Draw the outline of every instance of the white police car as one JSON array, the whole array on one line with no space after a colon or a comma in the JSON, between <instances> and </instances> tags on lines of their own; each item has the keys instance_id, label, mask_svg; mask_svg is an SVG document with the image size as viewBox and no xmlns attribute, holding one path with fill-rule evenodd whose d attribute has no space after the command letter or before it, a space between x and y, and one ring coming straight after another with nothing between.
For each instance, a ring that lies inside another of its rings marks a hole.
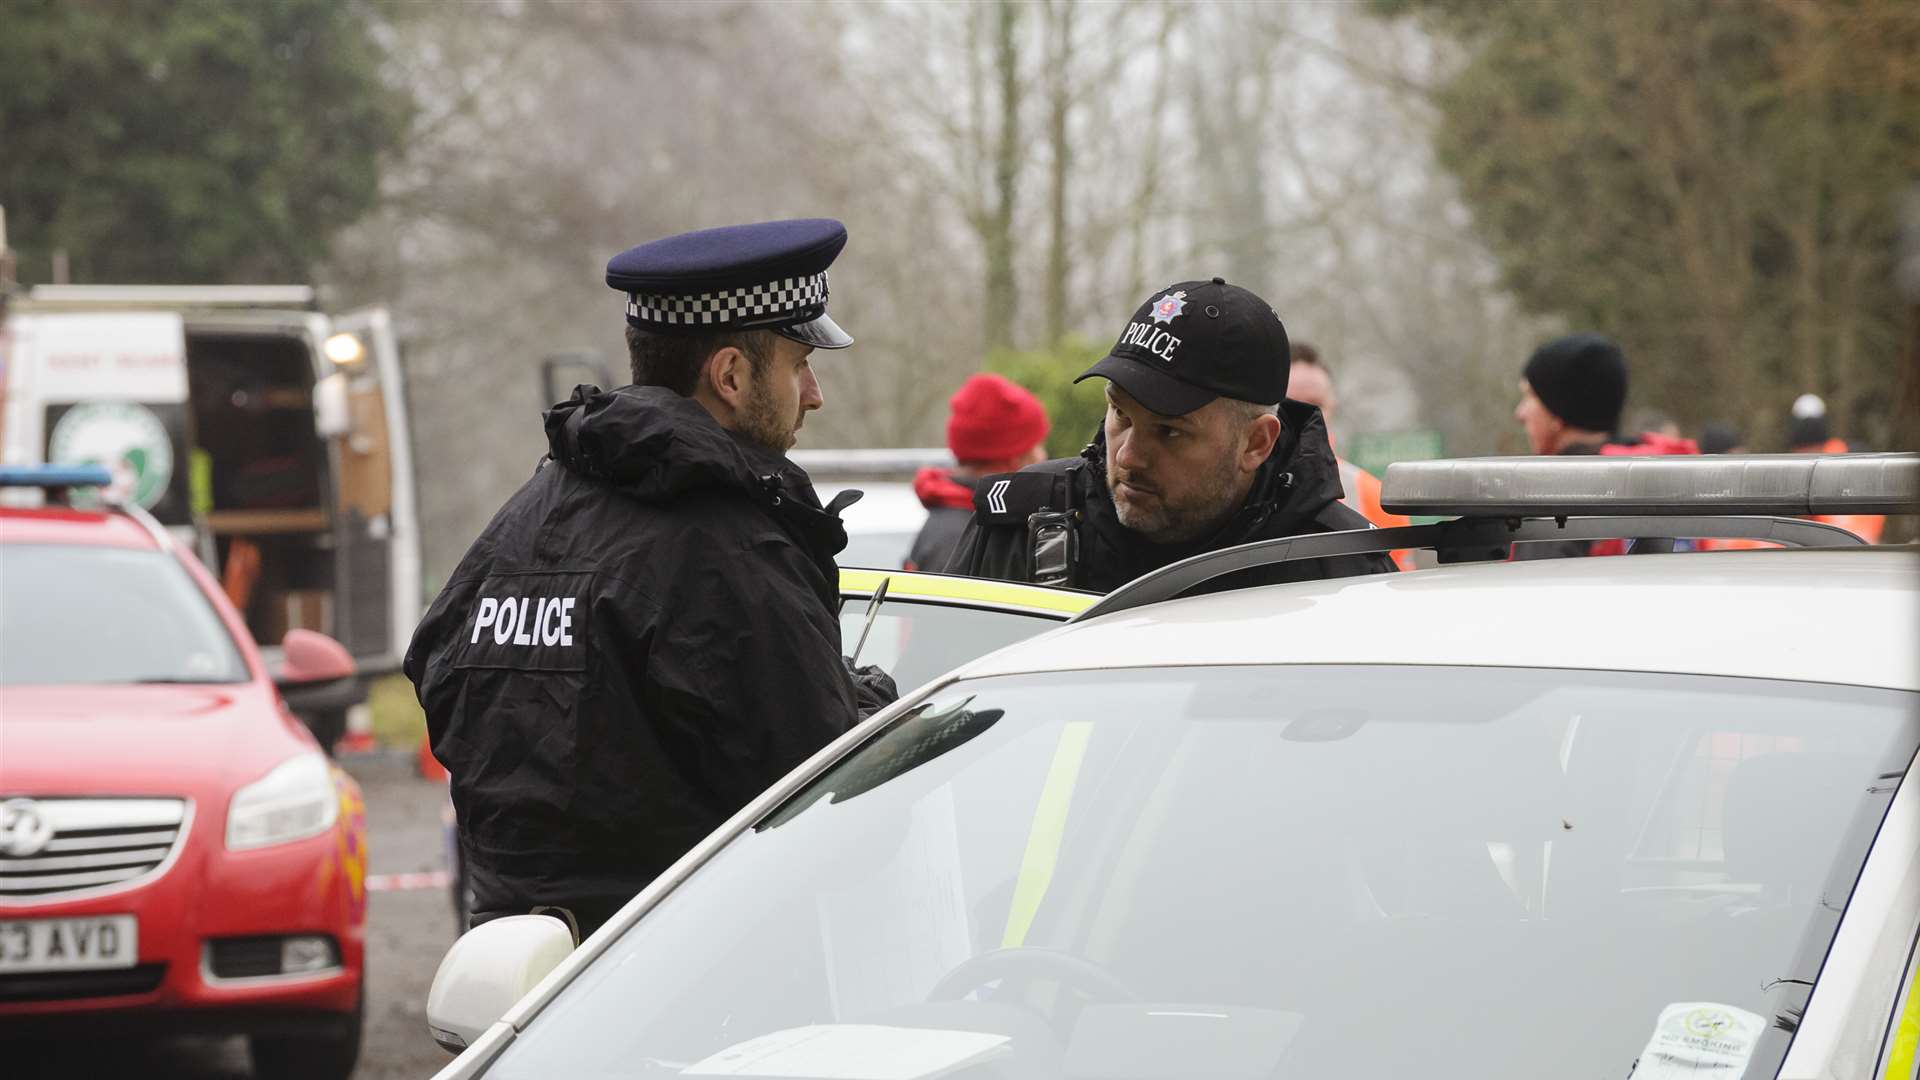
<instances>
[{"instance_id":1,"label":"white police car","mask_svg":"<svg viewBox=\"0 0 1920 1080\"><path fill-rule=\"evenodd\" d=\"M1388 500L1465 518L1432 527L1273 541L1179 563L1113 594L1070 625L995 653L929 685L821 752L685 858L573 953L559 923L531 915L492 922L461 939L444 962L427 1009L438 1039L466 1049L441 1078L690 1076L879 1077L1839 1077L1913 1077L1920 1007L1915 968L1920 915L1920 552L1859 546L1809 521L1725 518L1720 512L1886 512L1912 504L1920 457L1449 462L1387 475ZM1822 548L1456 566L1183 597L1224 571L1343 545L1432 543L1456 557L1486 556L1513 539L1744 533ZM1609 505L1665 519L1579 517Z\"/></svg>"}]
</instances>

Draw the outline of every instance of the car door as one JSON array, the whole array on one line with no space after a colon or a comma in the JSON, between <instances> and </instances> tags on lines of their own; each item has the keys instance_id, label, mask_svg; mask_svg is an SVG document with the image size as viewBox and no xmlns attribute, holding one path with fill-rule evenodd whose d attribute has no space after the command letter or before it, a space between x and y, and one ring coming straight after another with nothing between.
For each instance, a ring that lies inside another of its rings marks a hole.
<instances>
[{"instance_id":1,"label":"car door","mask_svg":"<svg viewBox=\"0 0 1920 1080\"><path fill-rule=\"evenodd\" d=\"M1056 626L1097 598L1091 595L1004 583L908 573L877 573L848 570L841 573L841 622L844 652L859 665L876 665L891 675L902 694L962 664Z\"/></svg>"},{"instance_id":2,"label":"car door","mask_svg":"<svg viewBox=\"0 0 1920 1080\"><path fill-rule=\"evenodd\" d=\"M337 447L336 514L336 576L342 587L340 639L372 671L395 666L421 610L421 585L412 450L398 349L388 311L374 306L334 317L327 347L339 384L333 394L341 420L332 434ZM343 351L334 356L337 338Z\"/></svg>"}]
</instances>

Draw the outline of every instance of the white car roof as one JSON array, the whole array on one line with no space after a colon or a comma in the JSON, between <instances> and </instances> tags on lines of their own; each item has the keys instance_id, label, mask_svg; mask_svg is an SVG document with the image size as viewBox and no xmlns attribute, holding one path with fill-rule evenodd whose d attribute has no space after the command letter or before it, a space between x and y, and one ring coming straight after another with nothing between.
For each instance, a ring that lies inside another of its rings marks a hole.
<instances>
[{"instance_id":1,"label":"white car roof","mask_svg":"<svg viewBox=\"0 0 1920 1080\"><path fill-rule=\"evenodd\" d=\"M961 670L964 677L1058 670L1229 664L1367 664L1538 667L1687 673L1920 689L1920 551L1855 548L1694 553L1453 565L1413 572L1251 588L1153 604L1067 626L990 655Z\"/></svg>"},{"instance_id":2,"label":"white car roof","mask_svg":"<svg viewBox=\"0 0 1920 1080\"><path fill-rule=\"evenodd\" d=\"M842 511L842 519L849 532L900 532L917 533L929 516L910 483L878 481L846 482L828 481L816 484L816 490L823 504L830 502L841 491L851 488L864 492L863 498Z\"/></svg>"}]
</instances>

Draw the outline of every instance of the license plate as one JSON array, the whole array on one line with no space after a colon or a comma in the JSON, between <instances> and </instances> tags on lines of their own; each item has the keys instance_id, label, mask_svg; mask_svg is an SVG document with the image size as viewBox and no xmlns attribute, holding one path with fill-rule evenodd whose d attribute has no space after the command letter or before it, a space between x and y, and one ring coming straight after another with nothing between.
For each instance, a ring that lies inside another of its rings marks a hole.
<instances>
[{"instance_id":1,"label":"license plate","mask_svg":"<svg viewBox=\"0 0 1920 1080\"><path fill-rule=\"evenodd\" d=\"M137 962L137 921L132 915L26 920L0 920L0 975L35 972L129 968Z\"/></svg>"}]
</instances>

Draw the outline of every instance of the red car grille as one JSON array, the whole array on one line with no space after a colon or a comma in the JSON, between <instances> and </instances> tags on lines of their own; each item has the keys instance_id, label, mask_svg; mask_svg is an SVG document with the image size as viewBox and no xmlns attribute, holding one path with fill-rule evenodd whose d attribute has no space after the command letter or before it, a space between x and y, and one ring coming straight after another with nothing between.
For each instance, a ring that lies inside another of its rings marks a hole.
<instances>
[{"instance_id":1,"label":"red car grille","mask_svg":"<svg viewBox=\"0 0 1920 1080\"><path fill-rule=\"evenodd\" d=\"M0 906L110 889L146 878L163 868L187 831L189 806L178 799L126 799L8 798L0 802Z\"/></svg>"}]
</instances>

